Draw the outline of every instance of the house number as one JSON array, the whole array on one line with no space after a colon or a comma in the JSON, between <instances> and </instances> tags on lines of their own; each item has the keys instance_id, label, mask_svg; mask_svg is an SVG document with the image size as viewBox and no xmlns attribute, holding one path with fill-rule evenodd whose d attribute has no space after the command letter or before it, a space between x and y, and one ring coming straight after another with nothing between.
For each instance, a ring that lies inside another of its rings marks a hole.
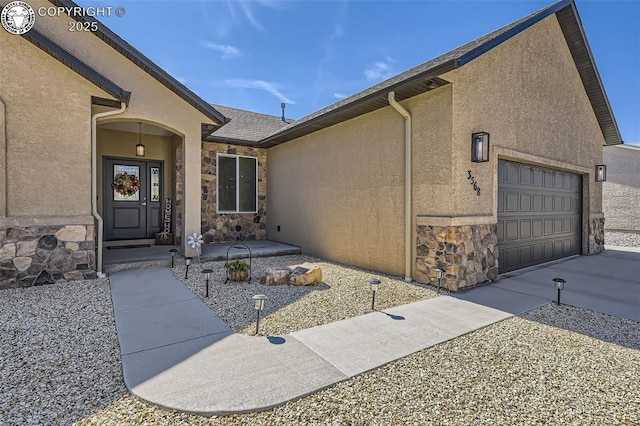
<instances>
[{"instance_id":1,"label":"house number","mask_svg":"<svg viewBox=\"0 0 640 426\"><path fill-rule=\"evenodd\" d=\"M476 181L470 170L468 170L468 176L467 178L470 182L477 194L477 196L480 196L481 192L481 190Z\"/></svg>"}]
</instances>

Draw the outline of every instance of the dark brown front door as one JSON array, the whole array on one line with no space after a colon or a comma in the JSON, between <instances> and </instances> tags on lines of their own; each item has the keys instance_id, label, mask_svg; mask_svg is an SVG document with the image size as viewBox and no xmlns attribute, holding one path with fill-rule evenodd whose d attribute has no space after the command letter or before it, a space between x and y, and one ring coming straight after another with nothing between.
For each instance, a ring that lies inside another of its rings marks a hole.
<instances>
[{"instance_id":1,"label":"dark brown front door","mask_svg":"<svg viewBox=\"0 0 640 426\"><path fill-rule=\"evenodd\" d=\"M162 168L162 162L154 161L104 158L103 165L103 192L104 240L109 241L115 240L144 239L153 238L156 233L161 232L161 228Z\"/></svg>"}]
</instances>

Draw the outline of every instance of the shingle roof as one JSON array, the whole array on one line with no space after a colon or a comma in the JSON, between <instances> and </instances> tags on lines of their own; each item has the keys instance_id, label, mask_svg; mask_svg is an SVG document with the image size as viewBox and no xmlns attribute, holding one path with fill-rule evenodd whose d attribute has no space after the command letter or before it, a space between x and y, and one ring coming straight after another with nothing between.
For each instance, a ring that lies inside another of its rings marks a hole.
<instances>
[{"instance_id":1,"label":"shingle roof","mask_svg":"<svg viewBox=\"0 0 640 426\"><path fill-rule=\"evenodd\" d=\"M293 122L289 119L284 123L279 116L268 115L225 106L212 104L212 106L230 120L229 122L204 139L208 141L225 142L240 144L247 144L254 145L259 141L263 139Z\"/></svg>"},{"instance_id":2,"label":"shingle roof","mask_svg":"<svg viewBox=\"0 0 640 426\"><path fill-rule=\"evenodd\" d=\"M573 0L562 0L521 19L391 78L302 118L288 126L275 132L259 142L259 146L270 147L339 123L369 112L388 106L387 95L390 91L396 92L396 99L400 101L430 90L436 87L437 76L462 66L550 15L556 13L566 39L601 128L607 144L622 144L621 137L582 28Z\"/></svg>"}]
</instances>

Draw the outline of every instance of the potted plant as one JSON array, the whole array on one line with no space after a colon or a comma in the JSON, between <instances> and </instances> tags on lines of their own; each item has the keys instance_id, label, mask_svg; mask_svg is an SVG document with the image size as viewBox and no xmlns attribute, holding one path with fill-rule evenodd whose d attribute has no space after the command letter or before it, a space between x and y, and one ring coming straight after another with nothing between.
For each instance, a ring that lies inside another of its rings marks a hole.
<instances>
[{"instance_id":1,"label":"potted plant","mask_svg":"<svg viewBox=\"0 0 640 426\"><path fill-rule=\"evenodd\" d=\"M223 265L227 272L228 278L232 281L238 282L246 280L249 276L250 265L246 262L242 260L234 260L227 262Z\"/></svg>"}]
</instances>

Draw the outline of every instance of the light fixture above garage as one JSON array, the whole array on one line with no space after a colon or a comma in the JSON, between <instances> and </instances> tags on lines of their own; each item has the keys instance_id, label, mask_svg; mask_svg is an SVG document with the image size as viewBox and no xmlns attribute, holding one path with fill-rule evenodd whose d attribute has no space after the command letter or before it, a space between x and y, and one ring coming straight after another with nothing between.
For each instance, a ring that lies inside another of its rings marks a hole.
<instances>
[{"instance_id":1,"label":"light fixture above garage","mask_svg":"<svg viewBox=\"0 0 640 426\"><path fill-rule=\"evenodd\" d=\"M489 141L490 137L489 133L485 132L477 132L472 134L472 146L471 161L476 163L489 161Z\"/></svg>"},{"instance_id":2,"label":"light fixture above garage","mask_svg":"<svg viewBox=\"0 0 640 426\"><path fill-rule=\"evenodd\" d=\"M136 156L140 157L144 157L145 155L145 146L142 142L141 135L141 122L138 122L139 126L139 141L137 145L136 146Z\"/></svg>"},{"instance_id":3,"label":"light fixture above garage","mask_svg":"<svg viewBox=\"0 0 640 426\"><path fill-rule=\"evenodd\" d=\"M602 182L606 181L606 165L596 165L595 168L595 181L598 182Z\"/></svg>"}]
</instances>

